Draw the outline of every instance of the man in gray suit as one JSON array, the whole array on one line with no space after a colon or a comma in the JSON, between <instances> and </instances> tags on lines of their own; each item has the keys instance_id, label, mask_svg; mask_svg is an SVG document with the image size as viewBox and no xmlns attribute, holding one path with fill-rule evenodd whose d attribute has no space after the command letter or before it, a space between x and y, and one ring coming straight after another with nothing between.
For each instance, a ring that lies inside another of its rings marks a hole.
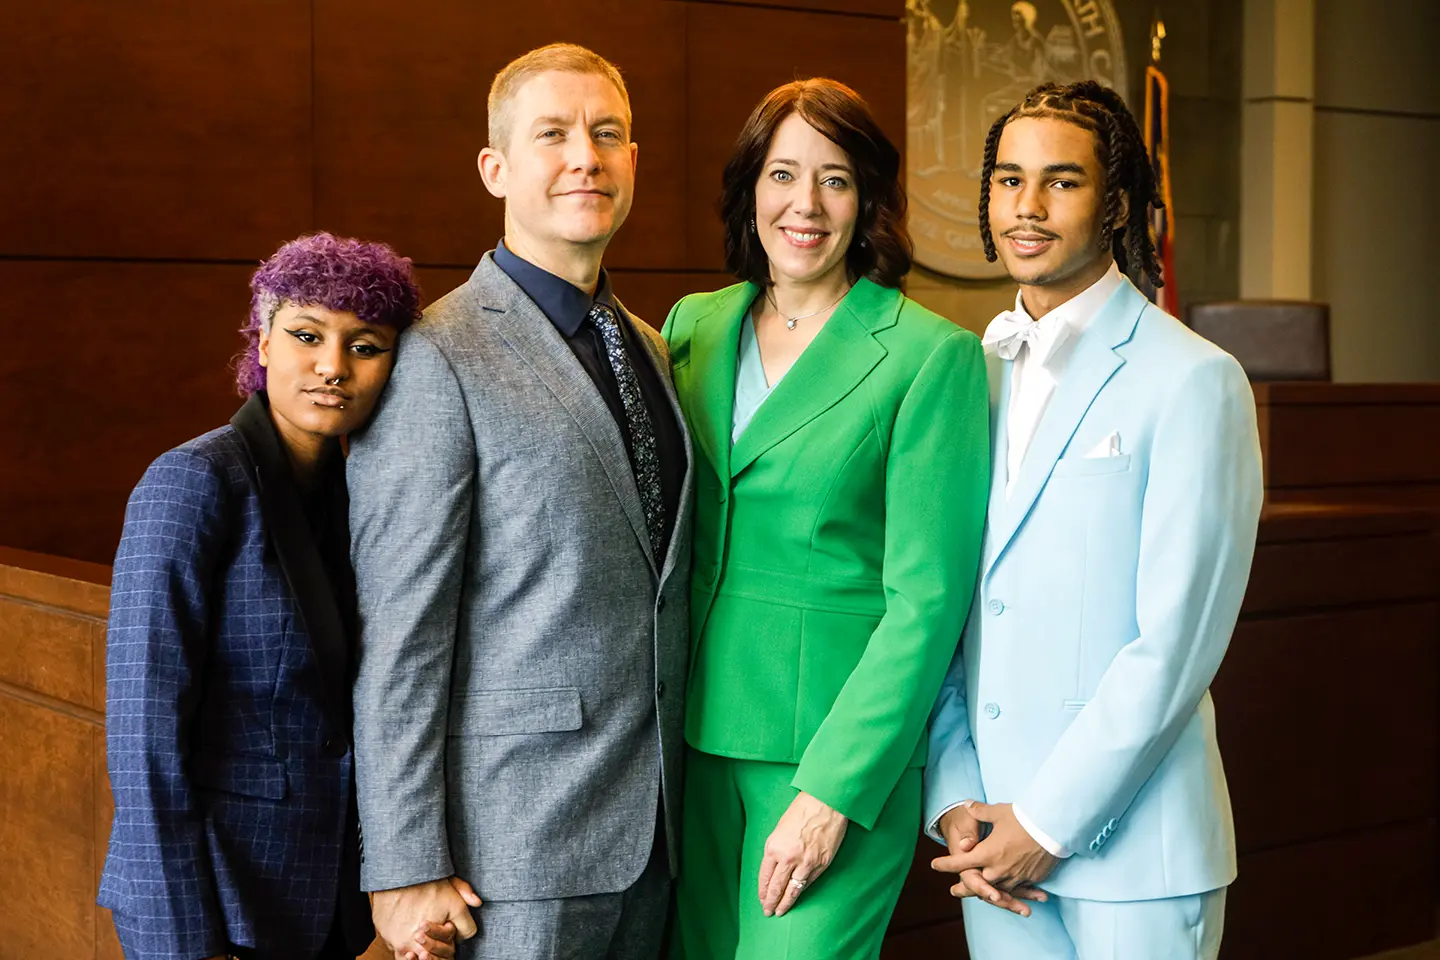
<instances>
[{"instance_id":1,"label":"man in gray suit","mask_svg":"<svg viewBox=\"0 0 1440 960\"><path fill-rule=\"evenodd\" d=\"M393 378L371 427L354 439L349 467L353 548L361 622L354 733L358 801L363 838L362 884L373 898L376 929L399 958L431 956L417 932L425 922L453 923L461 957L654 959L660 952L678 844L683 701L688 640L690 454L662 339L625 313L601 267L602 253L630 210L637 148L630 138L630 105L620 74L586 48L556 44L524 55L498 74L489 96L489 145L479 156L483 181L506 206L505 240L484 257L468 282L435 303L399 343Z\"/></svg>"}]
</instances>

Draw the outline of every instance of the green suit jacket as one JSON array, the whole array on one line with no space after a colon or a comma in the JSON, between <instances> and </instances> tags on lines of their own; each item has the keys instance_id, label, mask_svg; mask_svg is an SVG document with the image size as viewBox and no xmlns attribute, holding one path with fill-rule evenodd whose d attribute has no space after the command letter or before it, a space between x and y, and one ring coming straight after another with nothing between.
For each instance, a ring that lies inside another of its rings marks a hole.
<instances>
[{"instance_id":1,"label":"green suit jacket","mask_svg":"<svg viewBox=\"0 0 1440 960\"><path fill-rule=\"evenodd\" d=\"M988 386L979 339L893 290L861 279L759 409L732 449L730 438L740 328L759 288L748 283L685 298L672 309L665 326L679 399L703 458L697 458L691 667L686 732L691 747L721 756L797 764L793 783L870 829L905 768L925 763L924 725L962 633L977 574L989 481Z\"/></svg>"}]
</instances>

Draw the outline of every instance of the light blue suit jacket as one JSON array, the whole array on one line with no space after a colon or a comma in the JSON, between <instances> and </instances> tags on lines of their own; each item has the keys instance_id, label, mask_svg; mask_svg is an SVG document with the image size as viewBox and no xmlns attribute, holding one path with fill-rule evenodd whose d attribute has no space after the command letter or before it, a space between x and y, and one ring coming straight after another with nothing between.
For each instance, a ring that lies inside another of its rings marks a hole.
<instances>
[{"instance_id":1,"label":"light blue suit jacket","mask_svg":"<svg viewBox=\"0 0 1440 960\"><path fill-rule=\"evenodd\" d=\"M926 824L965 798L1017 803L1038 828L1074 852L1041 886L1059 896L1108 901L1144 900L1194 894L1227 885L1237 874L1232 818L1208 689L1229 643L1249 576L1263 492L1255 403L1245 375L1234 359L1152 305L1127 280L1084 331L1031 443L1010 497L1006 498L1006 423L1012 363L989 355L995 446L984 560L965 635L934 710L926 780ZM1120 435L1120 456L1086 457L1114 431Z\"/></svg>"}]
</instances>

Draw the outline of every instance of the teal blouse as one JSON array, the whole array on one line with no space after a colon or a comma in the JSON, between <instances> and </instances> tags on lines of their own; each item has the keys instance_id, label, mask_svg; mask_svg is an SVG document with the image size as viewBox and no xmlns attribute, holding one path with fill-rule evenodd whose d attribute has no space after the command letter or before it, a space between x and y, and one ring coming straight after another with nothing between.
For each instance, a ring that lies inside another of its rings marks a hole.
<instances>
[{"instance_id":1,"label":"teal blouse","mask_svg":"<svg viewBox=\"0 0 1440 960\"><path fill-rule=\"evenodd\" d=\"M732 447L747 427L756 412L783 377L777 378L776 385L767 382L753 322L753 311L747 310L743 318L739 341L735 386L735 396L732 414Z\"/></svg>"}]
</instances>

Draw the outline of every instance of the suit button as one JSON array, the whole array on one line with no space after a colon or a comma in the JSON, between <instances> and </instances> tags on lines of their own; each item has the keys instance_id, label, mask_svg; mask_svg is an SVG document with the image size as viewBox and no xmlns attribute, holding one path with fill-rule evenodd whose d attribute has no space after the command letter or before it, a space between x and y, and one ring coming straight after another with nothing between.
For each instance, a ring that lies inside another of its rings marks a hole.
<instances>
[{"instance_id":1,"label":"suit button","mask_svg":"<svg viewBox=\"0 0 1440 960\"><path fill-rule=\"evenodd\" d=\"M1005 605L999 599L992 599L987 603L987 608L992 615L999 615L1005 610Z\"/></svg>"},{"instance_id":2,"label":"suit button","mask_svg":"<svg viewBox=\"0 0 1440 960\"><path fill-rule=\"evenodd\" d=\"M663 699L666 688L664 682L661 681L657 683L656 690L656 695L657 699Z\"/></svg>"},{"instance_id":3,"label":"suit button","mask_svg":"<svg viewBox=\"0 0 1440 960\"><path fill-rule=\"evenodd\" d=\"M984 707L984 711L987 717L994 719L998 718L1001 712L1000 707L995 702L989 702Z\"/></svg>"}]
</instances>

